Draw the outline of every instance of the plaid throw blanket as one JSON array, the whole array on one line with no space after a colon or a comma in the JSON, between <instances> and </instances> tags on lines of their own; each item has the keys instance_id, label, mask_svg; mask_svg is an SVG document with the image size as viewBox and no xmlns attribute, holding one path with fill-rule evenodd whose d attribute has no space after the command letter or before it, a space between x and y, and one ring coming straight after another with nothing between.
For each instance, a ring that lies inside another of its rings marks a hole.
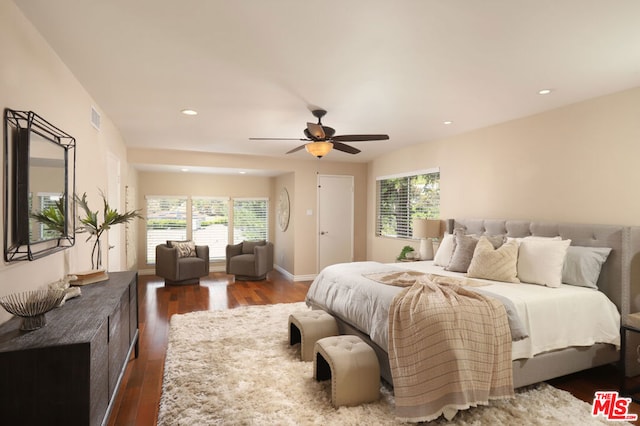
<instances>
[{"instance_id":1,"label":"plaid throw blanket","mask_svg":"<svg viewBox=\"0 0 640 426\"><path fill-rule=\"evenodd\" d=\"M431 421L443 414L449 421L459 410L487 403L491 399L514 397L512 374L511 349L511 335L504 306L496 300L447 282L439 283L425 276L399 293L392 302L389 313L389 357L394 386L396 418L406 421Z\"/></svg>"}]
</instances>

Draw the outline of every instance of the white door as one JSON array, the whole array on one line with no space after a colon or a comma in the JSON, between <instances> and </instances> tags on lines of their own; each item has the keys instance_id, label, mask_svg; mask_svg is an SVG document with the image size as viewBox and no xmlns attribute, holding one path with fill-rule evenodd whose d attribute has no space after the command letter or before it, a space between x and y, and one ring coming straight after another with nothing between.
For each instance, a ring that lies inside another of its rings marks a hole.
<instances>
[{"instance_id":1,"label":"white door","mask_svg":"<svg viewBox=\"0 0 640 426\"><path fill-rule=\"evenodd\" d=\"M318 265L320 270L329 265L353 261L354 195L354 181L352 176L318 175Z\"/></svg>"},{"instance_id":2,"label":"white door","mask_svg":"<svg viewBox=\"0 0 640 426\"><path fill-rule=\"evenodd\" d=\"M108 182L107 201L112 209L116 209L119 213L123 213L120 204L120 159L114 154L108 153ZM112 227L108 231L108 238L109 248L107 252L108 266L108 271L121 271L121 258L122 248L121 233L123 225L120 224Z\"/></svg>"}]
</instances>

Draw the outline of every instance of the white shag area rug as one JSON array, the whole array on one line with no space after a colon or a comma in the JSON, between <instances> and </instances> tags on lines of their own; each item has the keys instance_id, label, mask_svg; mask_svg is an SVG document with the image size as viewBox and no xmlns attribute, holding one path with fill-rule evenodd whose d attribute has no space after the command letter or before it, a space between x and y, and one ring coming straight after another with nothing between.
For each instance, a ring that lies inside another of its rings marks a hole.
<instances>
[{"instance_id":1,"label":"white shag area rug","mask_svg":"<svg viewBox=\"0 0 640 426\"><path fill-rule=\"evenodd\" d=\"M394 419L393 394L385 387L381 385L381 398L376 402L353 407L335 409L331 404L330 381L316 382L313 376L313 363L299 361L300 345L288 346L288 314L308 309L304 303L243 307L221 311L204 311L172 316L158 421L158 425L214 425L218 424L263 425L384 425L400 424ZM609 424L602 417L591 417L591 405L575 398L569 393L544 384L517 391L516 399L492 401L490 405L473 408L457 414L450 424L441 418L429 424L480 425L596 425Z\"/></svg>"}]
</instances>

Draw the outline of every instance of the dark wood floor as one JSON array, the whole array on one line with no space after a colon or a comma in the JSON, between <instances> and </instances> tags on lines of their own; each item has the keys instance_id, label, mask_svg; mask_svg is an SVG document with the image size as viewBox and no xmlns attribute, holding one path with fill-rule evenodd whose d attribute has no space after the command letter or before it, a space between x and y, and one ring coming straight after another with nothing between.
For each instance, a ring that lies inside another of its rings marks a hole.
<instances>
[{"instance_id":1,"label":"dark wood floor","mask_svg":"<svg viewBox=\"0 0 640 426\"><path fill-rule=\"evenodd\" d=\"M233 277L220 273L211 273L209 277L201 280L200 285L172 286L165 287L163 280L155 276L139 276L139 291L140 353L137 359L132 358L129 362L109 420L109 425L155 425L161 396L163 371L170 317L174 314L205 310L218 310L229 309L244 305L258 305L304 301L310 282L292 282L276 271L269 274L268 280L256 282L234 282ZM614 367L601 367L550 381L552 385L570 392L578 398L591 403L596 390L618 390L618 377ZM640 415L640 405L633 403L630 412Z\"/></svg>"}]
</instances>

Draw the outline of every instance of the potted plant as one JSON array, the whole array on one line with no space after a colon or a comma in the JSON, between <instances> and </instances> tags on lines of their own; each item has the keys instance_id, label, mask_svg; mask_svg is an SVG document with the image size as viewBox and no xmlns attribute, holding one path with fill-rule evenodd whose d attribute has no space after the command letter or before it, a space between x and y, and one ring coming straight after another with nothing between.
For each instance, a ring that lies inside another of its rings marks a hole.
<instances>
[{"instance_id":1,"label":"potted plant","mask_svg":"<svg viewBox=\"0 0 640 426\"><path fill-rule=\"evenodd\" d=\"M410 246L406 245L408 246L404 246L401 252L397 258L397 260L401 261L403 260L407 260L407 253L411 253L414 252L414 248Z\"/></svg>"},{"instance_id":2,"label":"potted plant","mask_svg":"<svg viewBox=\"0 0 640 426\"><path fill-rule=\"evenodd\" d=\"M117 210L110 207L102 190L99 191L103 201L103 221L99 223L98 211L92 211L89 206L87 200L86 191L80 198L74 193L74 198L77 203L84 212L84 217L78 217L82 225L77 232L89 232L86 242L95 237L95 241L93 245L91 257L92 265L92 269L100 269L102 265L101 243L100 239L104 231L108 230L112 226L123 223L126 223L135 218L142 218L138 210L129 211L121 214Z\"/></svg>"}]
</instances>

